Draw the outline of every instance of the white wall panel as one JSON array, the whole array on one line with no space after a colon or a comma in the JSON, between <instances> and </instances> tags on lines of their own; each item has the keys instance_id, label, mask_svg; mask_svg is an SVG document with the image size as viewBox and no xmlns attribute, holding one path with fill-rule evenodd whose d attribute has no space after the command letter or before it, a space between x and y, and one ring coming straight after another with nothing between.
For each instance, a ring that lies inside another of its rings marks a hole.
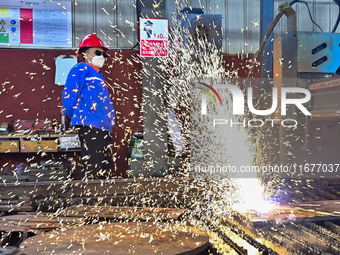
<instances>
[{"instance_id":1,"label":"white wall panel","mask_svg":"<svg viewBox=\"0 0 340 255\"><path fill-rule=\"evenodd\" d=\"M117 26L116 22L117 10L117 5L116 0L106 0L102 1L96 1L96 31L98 35L104 42L108 47L113 48L117 47L117 36L115 36L116 30L115 32L115 27Z\"/></svg>"},{"instance_id":2,"label":"white wall panel","mask_svg":"<svg viewBox=\"0 0 340 255\"><path fill-rule=\"evenodd\" d=\"M338 6L331 0L307 0L312 16L315 22L322 28L324 32L331 32L334 25L336 21L338 13ZM297 27L298 31L307 31L322 32L317 26L313 24L308 13L308 9L304 3L296 3L293 7L297 14ZM283 17L280 22L277 28L275 28L275 36L277 37L286 32L286 19L287 18ZM278 13L277 8L282 4L282 0L275 0L275 7L276 13ZM340 29L336 31L340 32Z\"/></svg>"},{"instance_id":3,"label":"white wall panel","mask_svg":"<svg viewBox=\"0 0 340 255\"><path fill-rule=\"evenodd\" d=\"M244 1L240 0L227 0L227 9L226 18L227 22L226 29L226 36L227 44L226 53L231 54L239 54L244 52L245 48L245 42L246 34L245 29L246 27L244 19L245 13L244 14L245 8Z\"/></svg>"},{"instance_id":4,"label":"white wall panel","mask_svg":"<svg viewBox=\"0 0 340 255\"><path fill-rule=\"evenodd\" d=\"M329 4L333 2L334 1L326 0L318 0L314 2L313 10L314 14L314 21L322 28L324 32L328 32L332 30L333 27L332 22L334 25L336 17L335 17L334 24L330 18L330 14L331 10L330 7L333 5ZM314 27L314 31L319 32L321 32L321 30L315 26Z\"/></svg>"},{"instance_id":5,"label":"white wall panel","mask_svg":"<svg viewBox=\"0 0 340 255\"><path fill-rule=\"evenodd\" d=\"M297 15L297 24L298 30L305 31L314 31L314 26L312 22L310 21L310 17L308 13L308 10L305 4L303 3L297 3L296 5L295 3L295 8ZM314 11L314 7L313 0L306 0L306 1L308 4L312 15L315 16L313 15Z\"/></svg>"},{"instance_id":6,"label":"white wall panel","mask_svg":"<svg viewBox=\"0 0 340 255\"><path fill-rule=\"evenodd\" d=\"M93 33L96 32L95 23L95 11L94 13L95 1L93 0L78 0L73 2L73 7L74 5L73 12L74 12L73 17L74 17L73 26L74 35L73 46L74 48L78 48L79 43L82 38L87 34Z\"/></svg>"},{"instance_id":7,"label":"white wall panel","mask_svg":"<svg viewBox=\"0 0 340 255\"><path fill-rule=\"evenodd\" d=\"M227 13L227 6L225 1L223 0L208 0L207 3L208 6L210 6L209 10L209 14L221 14L222 16L222 32L223 40L222 42L223 52L226 52L227 47L226 30L227 25L227 21L225 13Z\"/></svg>"},{"instance_id":8,"label":"white wall panel","mask_svg":"<svg viewBox=\"0 0 340 255\"><path fill-rule=\"evenodd\" d=\"M247 53L255 53L259 46L260 34L260 0L252 0L250 1L246 1L246 12L245 12L247 17L245 17L246 31L245 50L243 50Z\"/></svg>"},{"instance_id":9,"label":"white wall panel","mask_svg":"<svg viewBox=\"0 0 340 255\"><path fill-rule=\"evenodd\" d=\"M333 31L332 30L336 22L336 20L338 16L339 9L337 5L333 3L334 2L330 0L331 4L330 5L330 12L329 10L330 15L329 20L330 26L329 31ZM339 28L335 31L338 33L340 33L340 26L337 27ZM326 18L325 16L324 18L328 20L327 16Z\"/></svg>"},{"instance_id":10,"label":"white wall panel","mask_svg":"<svg viewBox=\"0 0 340 255\"><path fill-rule=\"evenodd\" d=\"M81 38L86 34L95 32L112 48L132 48L135 44L138 37L137 17L136 16L135 0L73 0L74 6L74 47L77 47ZM206 14L222 14L223 48L225 54L255 53L259 46L260 10L260 0L162 0L166 2L167 13L163 16L170 19L170 14L185 7L203 7ZM311 12L315 22L321 26L325 32L330 32L334 26L338 13L338 7L334 4L332 0L306 0L310 7ZM305 4L300 3L293 6L297 13L298 30L303 31L320 31L311 21ZM286 32L286 19L284 16L278 24L274 31L274 37L278 37ZM278 7L285 1L281 0L274 0L274 17L278 12ZM336 31L340 32L340 28Z\"/></svg>"},{"instance_id":11,"label":"white wall panel","mask_svg":"<svg viewBox=\"0 0 340 255\"><path fill-rule=\"evenodd\" d=\"M118 42L117 48L132 48L136 44L137 40L138 27L137 26L137 17L135 4L136 0L117 0L117 31L116 35L118 38Z\"/></svg>"}]
</instances>

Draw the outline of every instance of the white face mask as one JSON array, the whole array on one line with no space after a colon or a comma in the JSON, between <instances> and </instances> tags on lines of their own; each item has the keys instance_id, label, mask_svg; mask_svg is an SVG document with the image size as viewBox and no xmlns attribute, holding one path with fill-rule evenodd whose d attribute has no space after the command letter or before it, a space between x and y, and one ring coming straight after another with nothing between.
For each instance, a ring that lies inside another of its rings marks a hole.
<instances>
[{"instance_id":1,"label":"white face mask","mask_svg":"<svg viewBox=\"0 0 340 255\"><path fill-rule=\"evenodd\" d=\"M100 68L102 68L105 63L105 59L102 55L100 56L96 56L92 58L92 64L97 67Z\"/></svg>"},{"instance_id":2,"label":"white face mask","mask_svg":"<svg viewBox=\"0 0 340 255\"><path fill-rule=\"evenodd\" d=\"M105 58L101 55L102 56L98 56L92 57L92 59L91 63L95 66L99 68L102 68L105 63Z\"/></svg>"}]
</instances>

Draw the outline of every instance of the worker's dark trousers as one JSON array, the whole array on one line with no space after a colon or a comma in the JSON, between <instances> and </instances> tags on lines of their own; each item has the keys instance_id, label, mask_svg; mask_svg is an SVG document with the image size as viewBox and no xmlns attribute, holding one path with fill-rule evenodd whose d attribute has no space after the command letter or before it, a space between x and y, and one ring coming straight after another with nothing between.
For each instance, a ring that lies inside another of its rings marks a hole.
<instances>
[{"instance_id":1,"label":"worker's dark trousers","mask_svg":"<svg viewBox=\"0 0 340 255\"><path fill-rule=\"evenodd\" d=\"M76 128L78 132L81 145L81 155L83 164L83 168L81 172L81 176L82 180L85 177L89 179L103 179L108 177L110 173L113 163L112 155L112 151L110 146L112 143L112 137L110 133L96 128L85 126L77 126Z\"/></svg>"}]
</instances>

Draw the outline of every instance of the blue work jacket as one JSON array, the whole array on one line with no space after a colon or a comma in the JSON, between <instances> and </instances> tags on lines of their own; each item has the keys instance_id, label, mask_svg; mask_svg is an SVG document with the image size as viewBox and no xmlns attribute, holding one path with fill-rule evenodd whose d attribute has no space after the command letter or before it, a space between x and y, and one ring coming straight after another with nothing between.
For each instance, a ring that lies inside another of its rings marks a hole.
<instances>
[{"instance_id":1,"label":"blue work jacket","mask_svg":"<svg viewBox=\"0 0 340 255\"><path fill-rule=\"evenodd\" d=\"M62 100L64 111L64 115L71 119L71 126L79 125L84 126L91 126L103 130L111 132L115 124L115 111L103 76L101 72L97 72L93 67L83 62L82 62L75 65L70 71L68 75L64 89L62 93Z\"/></svg>"}]
</instances>

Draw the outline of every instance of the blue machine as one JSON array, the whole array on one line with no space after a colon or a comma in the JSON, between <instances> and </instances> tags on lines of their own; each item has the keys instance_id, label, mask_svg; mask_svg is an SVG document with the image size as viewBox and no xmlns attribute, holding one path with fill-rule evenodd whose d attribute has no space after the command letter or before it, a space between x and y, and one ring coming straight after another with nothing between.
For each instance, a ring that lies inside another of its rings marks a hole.
<instances>
[{"instance_id":1,"label":"blue machine","mask_svg":"<svg viewBox=\"0 0 340 255\"><path fill-rule=\"evenodd\" d=\"M198 8L192 8L194 9L186 8L181 11L179 18L181 30L182 28L184 33L188 33L186 37L183 38L185 44L186 42L187 44L189 33L193 40L197 42L200 39L206 40L206 41L216 45L217 48L220 49L222 48L222 15L218 14L204 14L203 10Z\"/></svg>"}]
</instances>

